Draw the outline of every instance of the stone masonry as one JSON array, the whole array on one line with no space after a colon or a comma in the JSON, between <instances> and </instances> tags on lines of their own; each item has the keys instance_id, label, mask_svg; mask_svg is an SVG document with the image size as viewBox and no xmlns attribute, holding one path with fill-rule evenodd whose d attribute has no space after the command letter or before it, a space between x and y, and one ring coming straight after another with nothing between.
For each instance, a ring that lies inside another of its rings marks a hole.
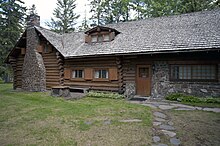
<instances>
[{"instance_id":1,"label":"stone masonry","mask_svg":"<svg viewBox=\"0 0 220 146\"><path fill-rule=\"evenodd\" d=\"M166 95L174 93L180 93L197 96L202 97L219 97L220 95L220 82L178 82L170 81L169 76L169 65L167 61L154 61L152 65L154 69L152 70L151 91L151 97L156 98L164 98ZM133 81L127 82L125 85L125 91L124 95L128 98L133 98L136 93L136 85L135 80ZM130 67L133 68L131 69L135 70L135 65ZM220 64L218 64L218 70L220 70ZM219 73L218 77L220 77L220 72L217 73Z\"/></svg>"},{"instance_id":2,"label":"stone masonry","mask_svg":"<svg viewBox=\"0 0 220 146\"><path fill-rule=\"evenodd\" d=\"M199 83L197 82L173 82L169 80L169 64L165 61L155 61L154 63L154 67L152 79L152 97L157 98L162 98L167 95L173 93L181 93L198 96L201 97L219 97L220 95L220 83L218 82L214 83L204 82ZM218 70L220 70L220 63L218 66Z\"/></svg>"},{"instance_id":3,"label":"stone masonry","mask_svg":"<svg viewBox=\"0 0 220 146\"><path fill-rule=\"evenodd\" d=\"M46 91L46 71L43 60L42 56L38 53L36 49L37 49L39 43L39 39L35 29L33 26L29 26L27 29L26 33L27 38L26 43L26 52L22 69L22 89L29 91Z\"/></svg>"}]
</instances>

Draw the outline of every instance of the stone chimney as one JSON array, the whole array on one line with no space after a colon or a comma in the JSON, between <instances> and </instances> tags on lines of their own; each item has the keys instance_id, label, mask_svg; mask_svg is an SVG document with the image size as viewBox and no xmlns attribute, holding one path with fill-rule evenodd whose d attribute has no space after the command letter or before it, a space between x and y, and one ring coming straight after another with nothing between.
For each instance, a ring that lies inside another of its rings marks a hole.
<instances>
[{"instance_id":1,"label":"stone chimney","mask_svg":"<svg viewBox=\"0 0 220 146\"><path fill-rule=\"evenodd\" d=\"M39 26L40 24L40 17L32 14L32 15L29 16L29 19L26 31L26 52L24 57L24 61L22 69L22 89L26 90L27 91L46 91L46 70L44 64L43 58L41 54L39 52L38 54L37 48L39 47L40 41L39 36L34 26Z\"/></svg>"},{"instance_id":2,"label":"stone chimney","mask_svg":"<svg viewBox=\"0 0 220 146\"><path fill-rule=\"evenodd\" d=\"M27 20L27 26L40 26L40 16L39 16L35 14L30 14L27 18L28 22Z\"/></svg>"}]
</instances>

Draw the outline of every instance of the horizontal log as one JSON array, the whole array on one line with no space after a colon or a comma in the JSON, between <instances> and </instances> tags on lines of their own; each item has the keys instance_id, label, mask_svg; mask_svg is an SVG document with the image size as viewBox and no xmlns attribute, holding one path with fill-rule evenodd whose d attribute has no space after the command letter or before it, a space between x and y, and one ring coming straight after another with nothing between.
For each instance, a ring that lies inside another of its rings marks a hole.
<instances>
[{"instance_id":1,"label":"horizontal log","mask_svg":"<svg viewBox=\"0 0 220 146\"><path fill-rule=\"evenodd\" d=\"M50 85L51 84L59 84L59 81L55 81L57 82L53 81L54 82L50 81L51 82L47 81L46 80L46 84Z\"/></svg>"},{"instance_id":2,"label":"horizontal log","mask_svg":"<svg viewBox=\"0 0 220 146\"><path fill-rule=\"evenodd\" d=\"M92 87L89 89L93 90L97 90L106 91L113 91L117 92L119 90L119 86L118 88L111 88L107 87L106 89L106 87L102 88L98 87Z\"/></svg>"},{"instance_id":3,"label":"horizontal log","mask_svg":"<svg viewBox=\"0 0 220 146\"><path fill-rule=\"evenodd\" d=\"M50 77L50 78L54 77L58 77L59 79L59 73L46 73L46 77Z\"/></svg>"},{"instance_id":4,"label":"horizontal log","mask_svg":"<svg viewBox=\"0 0 220 146\"><path fill-rule=\"evenodd\" d=\"M48 78L47 77L46 82L59 82L59 78Z\"/></svg>"},{"instance_id":5,"label":"horizontal log","mask_svg":"<svg viewBox=\"0 0 220 146\"><path fill-rule=\"evenodd\" d=\"M59 70L46 70L46 74L51 73L55 73L59 75Z\"/></svg>"},{"instance_id":6,"label":"horizontal log","mask_svg":"<svg viewBox=\"0 0 220 146\"><path fill-rule=\"evenodd\" d=\"M46 71L59 71L59 68L57 67L46 67Z\"/></svg>"},{"instance_id":7,"label":"horizontal log","mask_svg":"<svg viewBox=\"0 0 220 146\"><path fill-rule=\"evenodd\" d=\"M106 83L97 83L99 82L94 83L80 82L67 82L69 83L65 82L64 83L65 85L72 86L70 85L79 86L83 86L98 87L118 87L118 84Z\"/></svg>"},{"instance_id":8,"label":"horizontal log","mask_svg":"<svg viewBox=\"0 0 220 146\"><path fill-rule=\"evenodd\" d=\"M45 64L46 69L48 66L48 68L51 67L58 67L58 64L55 63L51 64Z\"/></svg>"}]
</instances>

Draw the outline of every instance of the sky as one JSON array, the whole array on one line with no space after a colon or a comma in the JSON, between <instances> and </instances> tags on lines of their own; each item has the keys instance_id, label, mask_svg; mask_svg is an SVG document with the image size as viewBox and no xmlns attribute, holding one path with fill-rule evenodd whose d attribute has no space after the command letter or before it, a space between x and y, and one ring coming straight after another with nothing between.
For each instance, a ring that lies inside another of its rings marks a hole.
<instances>
[{"instance_id":1,"label":"sky","mask_svg":"<svg viewBox=\"0 0 220 146\"><path fill-rule=\"evenodd\" d=\"M34 4L35 4L37 11L38 15L40 16L41 24L42 27L48 27L44 23L50 21L51 17L53 17L53 11L56 7L56 4L57 0L23 0L23 3L24 1L26 7L29 8ZM89 4L88 0L76 0L76 8L74 12L81 15L79 19L78 18L77 23L79 25L82 23L84 16L85 18L85 12L87 16L86 17L89 17L89 8L88 4ZM87 8L86 12L85 9L85 8Z\"/></svg>"}]
</instances>

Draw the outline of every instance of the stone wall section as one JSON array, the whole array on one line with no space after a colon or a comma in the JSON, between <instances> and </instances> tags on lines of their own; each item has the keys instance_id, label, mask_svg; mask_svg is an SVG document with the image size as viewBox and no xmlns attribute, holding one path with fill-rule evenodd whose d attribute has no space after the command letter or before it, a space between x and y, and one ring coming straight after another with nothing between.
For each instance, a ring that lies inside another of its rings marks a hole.
<instances>
[{"instance_id":1,"label":"stone wall section","mask_svg":"<svg viewBox=\"0 0 220 146\"><path fill-rule=\"evenodd\" d=\"M173 82L169 80L169 64L165 61L155 61L153 65L154 67L153 73L152 76L152 89L151 94L153 98L163 98L167 95L173 93L181 93L198 96L201 97L219 97L220 95L220 64L218 64L218 82Z\"/></svg>"},{"instance_id":2,"label":"stone wall section","mask_svg":"<svg viewBox=\"0 0 220 146\"><path fill-rule=\"evenodd\" d=\"M39 38L34 27L29 27L28 29L27 27L26 37L27 35L26 46L26 53L24 59L24 63L22 69L22 89L29 91L46 91L46 71L43 60L42 56L38 53L36 49L37 49L39 42Z\"/></svg>"}]
</instances>

